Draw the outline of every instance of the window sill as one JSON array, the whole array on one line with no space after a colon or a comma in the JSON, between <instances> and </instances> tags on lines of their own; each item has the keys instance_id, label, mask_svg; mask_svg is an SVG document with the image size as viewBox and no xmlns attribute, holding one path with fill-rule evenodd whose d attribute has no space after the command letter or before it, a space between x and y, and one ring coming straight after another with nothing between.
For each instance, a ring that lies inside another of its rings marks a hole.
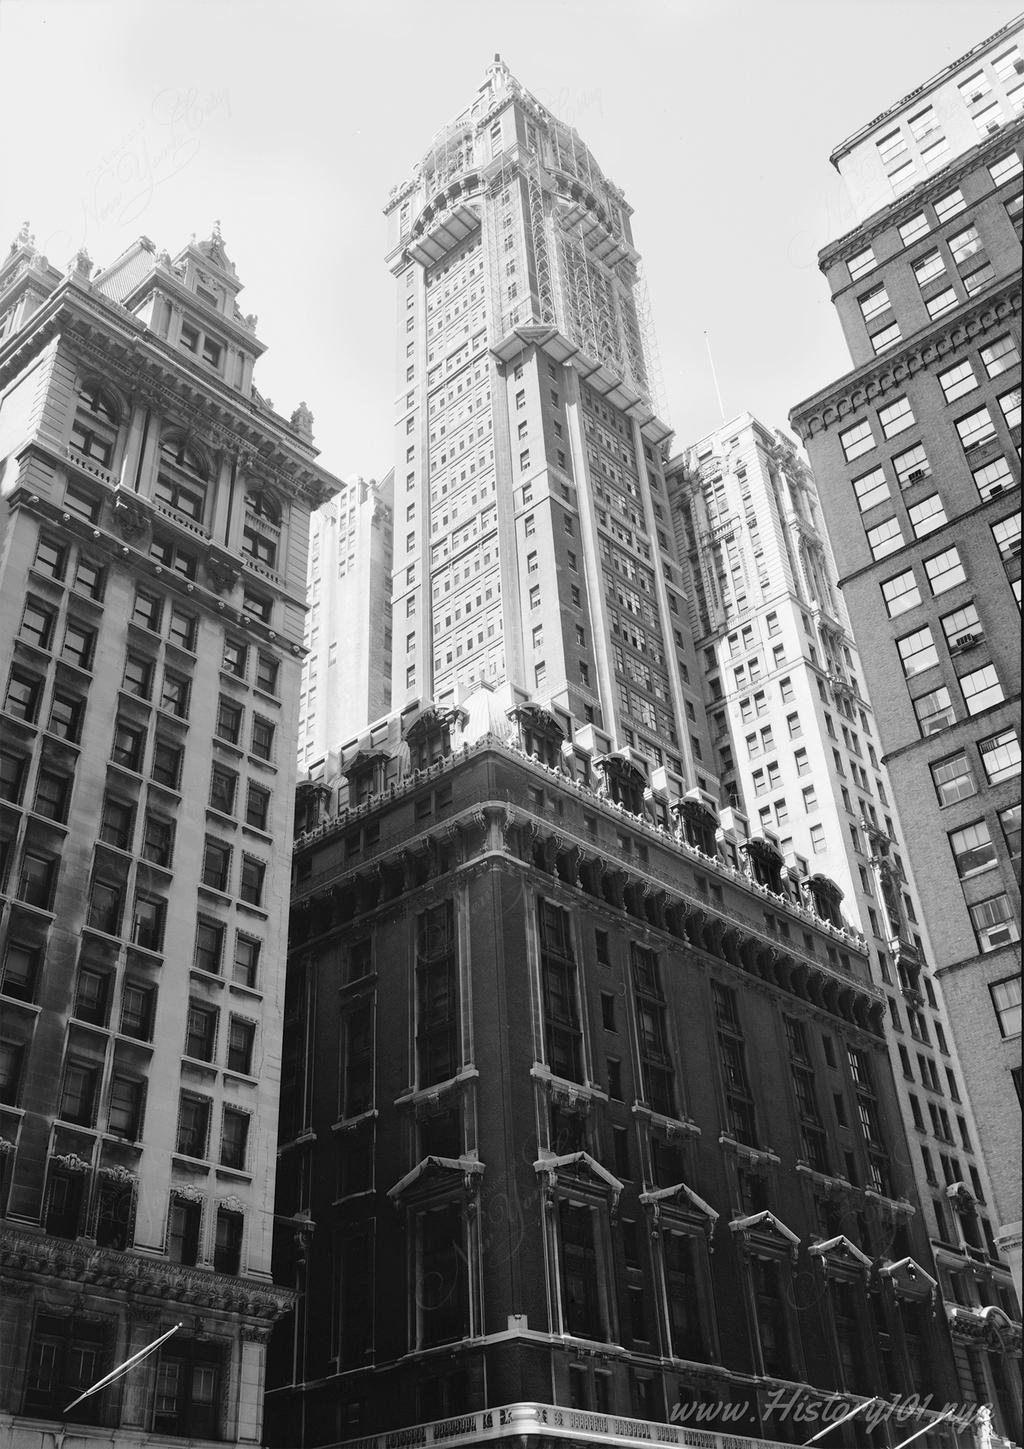
<instances>
[{"instance_id":1,"label":"window sill","mask_svg":"<svg viewBox=\"0 0 1024 1449\"><path fill-rule=\"evenodd\" d=\"M214 1170L218 1178L232 1182L251 1185L252 1181L252 1174L244 1169L237 1169L228 1167L222 1164L217 1164Z\"/></svg>"}]
</instances>

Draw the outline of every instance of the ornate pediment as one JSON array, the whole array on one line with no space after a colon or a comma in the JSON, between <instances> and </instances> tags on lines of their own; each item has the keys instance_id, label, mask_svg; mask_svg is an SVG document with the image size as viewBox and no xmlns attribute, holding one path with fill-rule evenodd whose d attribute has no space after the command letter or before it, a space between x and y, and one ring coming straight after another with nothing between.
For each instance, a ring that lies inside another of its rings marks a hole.
<instances>
[{"instance_id":1,"label":"ornate pediment","mask_svg":"<svg viewBox=\"0 0 1024 1449\"><path fill-rule=\"evenodd\" d=\"M769 1210L765 1210L756 1214L734 1219L729 1223L730 1231L741 1235L750 1245L771 1246L788 1250L795 1261L801 1239Z\"/></svg>"},{"instance_id":2,"label":"ornate pediment","mask_svg":"<svg viewBox=\"0 0 1024 1449\"><path fill-rule=\"evenodd\" d=\"M880 1275L892 1283L894 1292L899 1296L910 1298L925 1299L935 1293L938 1287L937 1280L933 1277L910 1256L903 1259L883 1264L880 1270Z\"/></svg>"},{"instance_id":3,"label":"ornate pediment","mask_svg":"<svg viewBox=\"0 0 1024 1449\"><path fill-rule=\"evenodd\" d=\"M860 1268L866 1273L872 1268L872 1260L844 1235L839 1235L830 1239L812 1244L808 1250L810 1256L818 1258L824 1271L834 1268Z\"/></svg>"},{"instance_id":4,"label":"ornate pediment","mask_svg":"<svg viewBox=\"0 0 1024 1449\"><path fill-rule=\"evenodd\" d=\"M440 1156L428 1156L389 1189L386 1195L395 1206L399 1206L403 1197L412 1189L418 1185L426 1186L431 1180L439 1178L461 1179L461 1185L467 1193L473 1191L484 1172L484 1164L474 1158L463 1157L455 1158Z\"/></svg>"},{"instance_id":5,"label":"ornate pediment","mask_svg":"<svg viewBox=\"0 0 1024 1449\"><path fill-rule=\"evenodd\" d=\"M534 1163L534 1169L538 1174L547 1178L547 1188L550 1193L555 1190L560 1180L564 1183L587 1178L603 1191L610 1189L614 1208L617 1204L623 1188L623 1183L584 1150L563 1155L545 1154Z\"/></svg>"}]
</instances>

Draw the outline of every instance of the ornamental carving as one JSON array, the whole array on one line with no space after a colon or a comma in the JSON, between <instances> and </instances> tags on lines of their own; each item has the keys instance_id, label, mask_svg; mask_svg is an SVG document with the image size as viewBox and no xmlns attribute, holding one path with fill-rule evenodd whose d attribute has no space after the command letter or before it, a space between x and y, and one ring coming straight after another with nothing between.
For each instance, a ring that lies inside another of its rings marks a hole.
<instances>
[{"instance_id":1,"label":"ornamental carving","mask_svg":"<svg viewBox=\"0 0 1024 1449\"><path fill-rule=\"evenodd\" d=\"M240 569L233 559L223 555L209 553L206 559L206 568L207 576L213 590L217 593L224 593L231 592L237 584L240 576Z\"/></svg>"},{"instance_id":2,"label":"ornamental carving","mask_svg":"<svg viewBox=\"0 0 1024 1449\"><path fill-rule=\"evenodd\" d=\"M119 533L126 539L135 539L149 532L150 520L144 507L136 500L118 487L113 494L114 521Z\"/></svg>"}]
</instances>

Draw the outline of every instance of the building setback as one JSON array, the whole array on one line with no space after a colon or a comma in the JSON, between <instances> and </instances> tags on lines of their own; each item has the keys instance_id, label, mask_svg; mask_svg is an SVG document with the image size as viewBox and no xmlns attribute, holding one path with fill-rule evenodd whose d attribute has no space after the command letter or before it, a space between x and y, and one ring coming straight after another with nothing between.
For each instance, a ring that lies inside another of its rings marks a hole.
<instances>
[{"instance_id":1,"label":"building setback","mask_svg":"<svg viewBox=\"0 0 1024 1449\"><path fill-rule=\"evenodd\" d=\"M723 830L699 798L679 802L672 831L652 822L635 769L618 753L595 759L542 708L524 703L506 720L486 686L453 711L411 709L386 721L366 802L322 782L300 788L283 1069L279 1213L288 1230L281 1257L303 1301L275 1339L267 1424L274 1444L384 1443L386 1431L404 1429L420 1442L489 1443L517 1423L522 1445L543 1445L556 1424L577 1443L689 1442L669 1424L676 1404L732 1404L733 1430L766 1444L804 1442L807 1428L770 1408L804 1390L819 1405L833 1393L956 1396L953 1357L884 1040L884 994L872 984L861 937L830 922L831 894L821 882L802 906L770 848ZM835 1435L846 1446L886 1443L862 1423Z\"/></svg>"},{"instance_id":2,"label":"building setback","mask_svg":"<svg viewBox=\"0 0 1024 1449\"><path fill-rule=\"evenodd\" d=\"M704 667L705 693L723 795L763 837L774 839L792 881L806 900L814 879L823 875L840 888L836 915L865 935L872 978L885 994L890 1055L911 1153L910 1160L935 1252L943 1304L955 1338L961 1397L977 1394L995 1406L996 1427L1019 1438L1020 1315L1008 1267L998 1256L989 1217L992 1198L979 1131L961 1088L962 1077L913 886L904 867L905 846L892 802L861 659L849 625L813 476L791 442L745 413L690 447L667 467L667 481L689 583L691 622Z\"/></svg>"},{"instance_id":3,"label":"building setback","mask_svg":"<svg viewBox=\"0 0 1024 1449\"><path fill-rule=\"evenodd\" d=\"M851 186L860 224L819 257L851 352L853 370L794 409L791 420L805 442L818 483L851 619L859 637L873 641L863 661L888 766L970 1100L986 1136L998 1239L1020 1289L1020 744L1020 363L1021 107L1024 85L1020 22L1015 20L838 147L832 159Z\"/></svg>"},{"instance_id":4,"label":"building setback","mask_svg":"<svg viewBox=\"0 0 1024 1449\"><path fill-rule=\"evenodd\" d=\"M76 1446L261 1441L264 1354L271 1324L293 1305L270 1272L285 943L308 516L337 485L317 464L308 409L279 418L253 388L252 366L264 348L235 301L241 286L219 232L171 257L144 238L98 273L81 252L62 276L22 232L0 270L0 685L3 689L0 829L0 1444L19 1448L73 1435ZM68 1410L81 1391L176 1325L179 1330L130 1375Z\"/></svg>"},{"instance_id":5,"label":"building setback","mask_svg":"<svg viewBox=\"0 0 1024 1449\"><path fill-rule=\"evenodd\" d=\"M391 609L393 470L380 482L358 478L344 482L338 494L311 515L309 560L307 574L309 612L307 616L298 726L298 763L300 776L321 764L340 742L388 712L391 700L392 634Z\"/></svg>"}]
</instances>

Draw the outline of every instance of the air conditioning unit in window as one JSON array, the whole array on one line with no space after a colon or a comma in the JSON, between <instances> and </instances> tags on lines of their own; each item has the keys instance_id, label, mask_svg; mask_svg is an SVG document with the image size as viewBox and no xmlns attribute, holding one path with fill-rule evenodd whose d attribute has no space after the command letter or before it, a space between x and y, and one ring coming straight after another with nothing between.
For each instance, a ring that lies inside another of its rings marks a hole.
<instances>
[{"instance_id":1,"label":"air conditioning unit in window","mask_svg":"<svg viewBox=\"0 0 1024 1449\"><path fill-rule=\"evenodd\" d=\"M994 134L999 128L999 122L993 121L987 123L986 130L988 134Z\"/></svg>"},{"instance_id":2,"label":"air conditioning unit in window","mask_svg":"<svg viewBox=\"0 0 1024 1449\"><path fill-rule=\"evenodd\" d=\"M969 632L955 638L955 648L960 649L968 649L978 642L981 636L974 632Z\"/></svg>"},{"instance_id":3,"label":"air conditioning unit in window","mask_svg":"<svg viewBox=\"0 0 1024 1449\"><path fill-rule=\"evenodd\" d=\"M969 98L969 103L974 104L983 98L985 92L979 92L971 95Z\"/></svg>"},{"instance_id":4,"label":"air conditioning unit in window","mask_svg":"<svg viewBox=\"0 0 1024 1449\"><path fill-rule=\"evenodd\" d=\"M987 498L991 498L996 496L1005 491L1006 485L1002 483L997 483L988 490Z\"/></svg>"},{"instance_id":5,"label":"air conditioning unit in window","mask_svg":"<svg viewBox=\"0 0 1024 1449\"><path fill-rule=\"evenodd\" d=\"M1014 557L1019 555L1021 551L1021 539L1016 539L1009 545L1008 552L1009 556Z\"/></svg>"},{"instance_id":6,"label":"air conditioning unit in window","mask_svg":"<svg viewBox=\"0 0 1024 1449\"><path fill-rule=\"evenodd\" d=\"M927 470L923 468L918 468L911 471L907 476L907 483L913 483L927 476Z\"/></svg>"}]
</instances>

